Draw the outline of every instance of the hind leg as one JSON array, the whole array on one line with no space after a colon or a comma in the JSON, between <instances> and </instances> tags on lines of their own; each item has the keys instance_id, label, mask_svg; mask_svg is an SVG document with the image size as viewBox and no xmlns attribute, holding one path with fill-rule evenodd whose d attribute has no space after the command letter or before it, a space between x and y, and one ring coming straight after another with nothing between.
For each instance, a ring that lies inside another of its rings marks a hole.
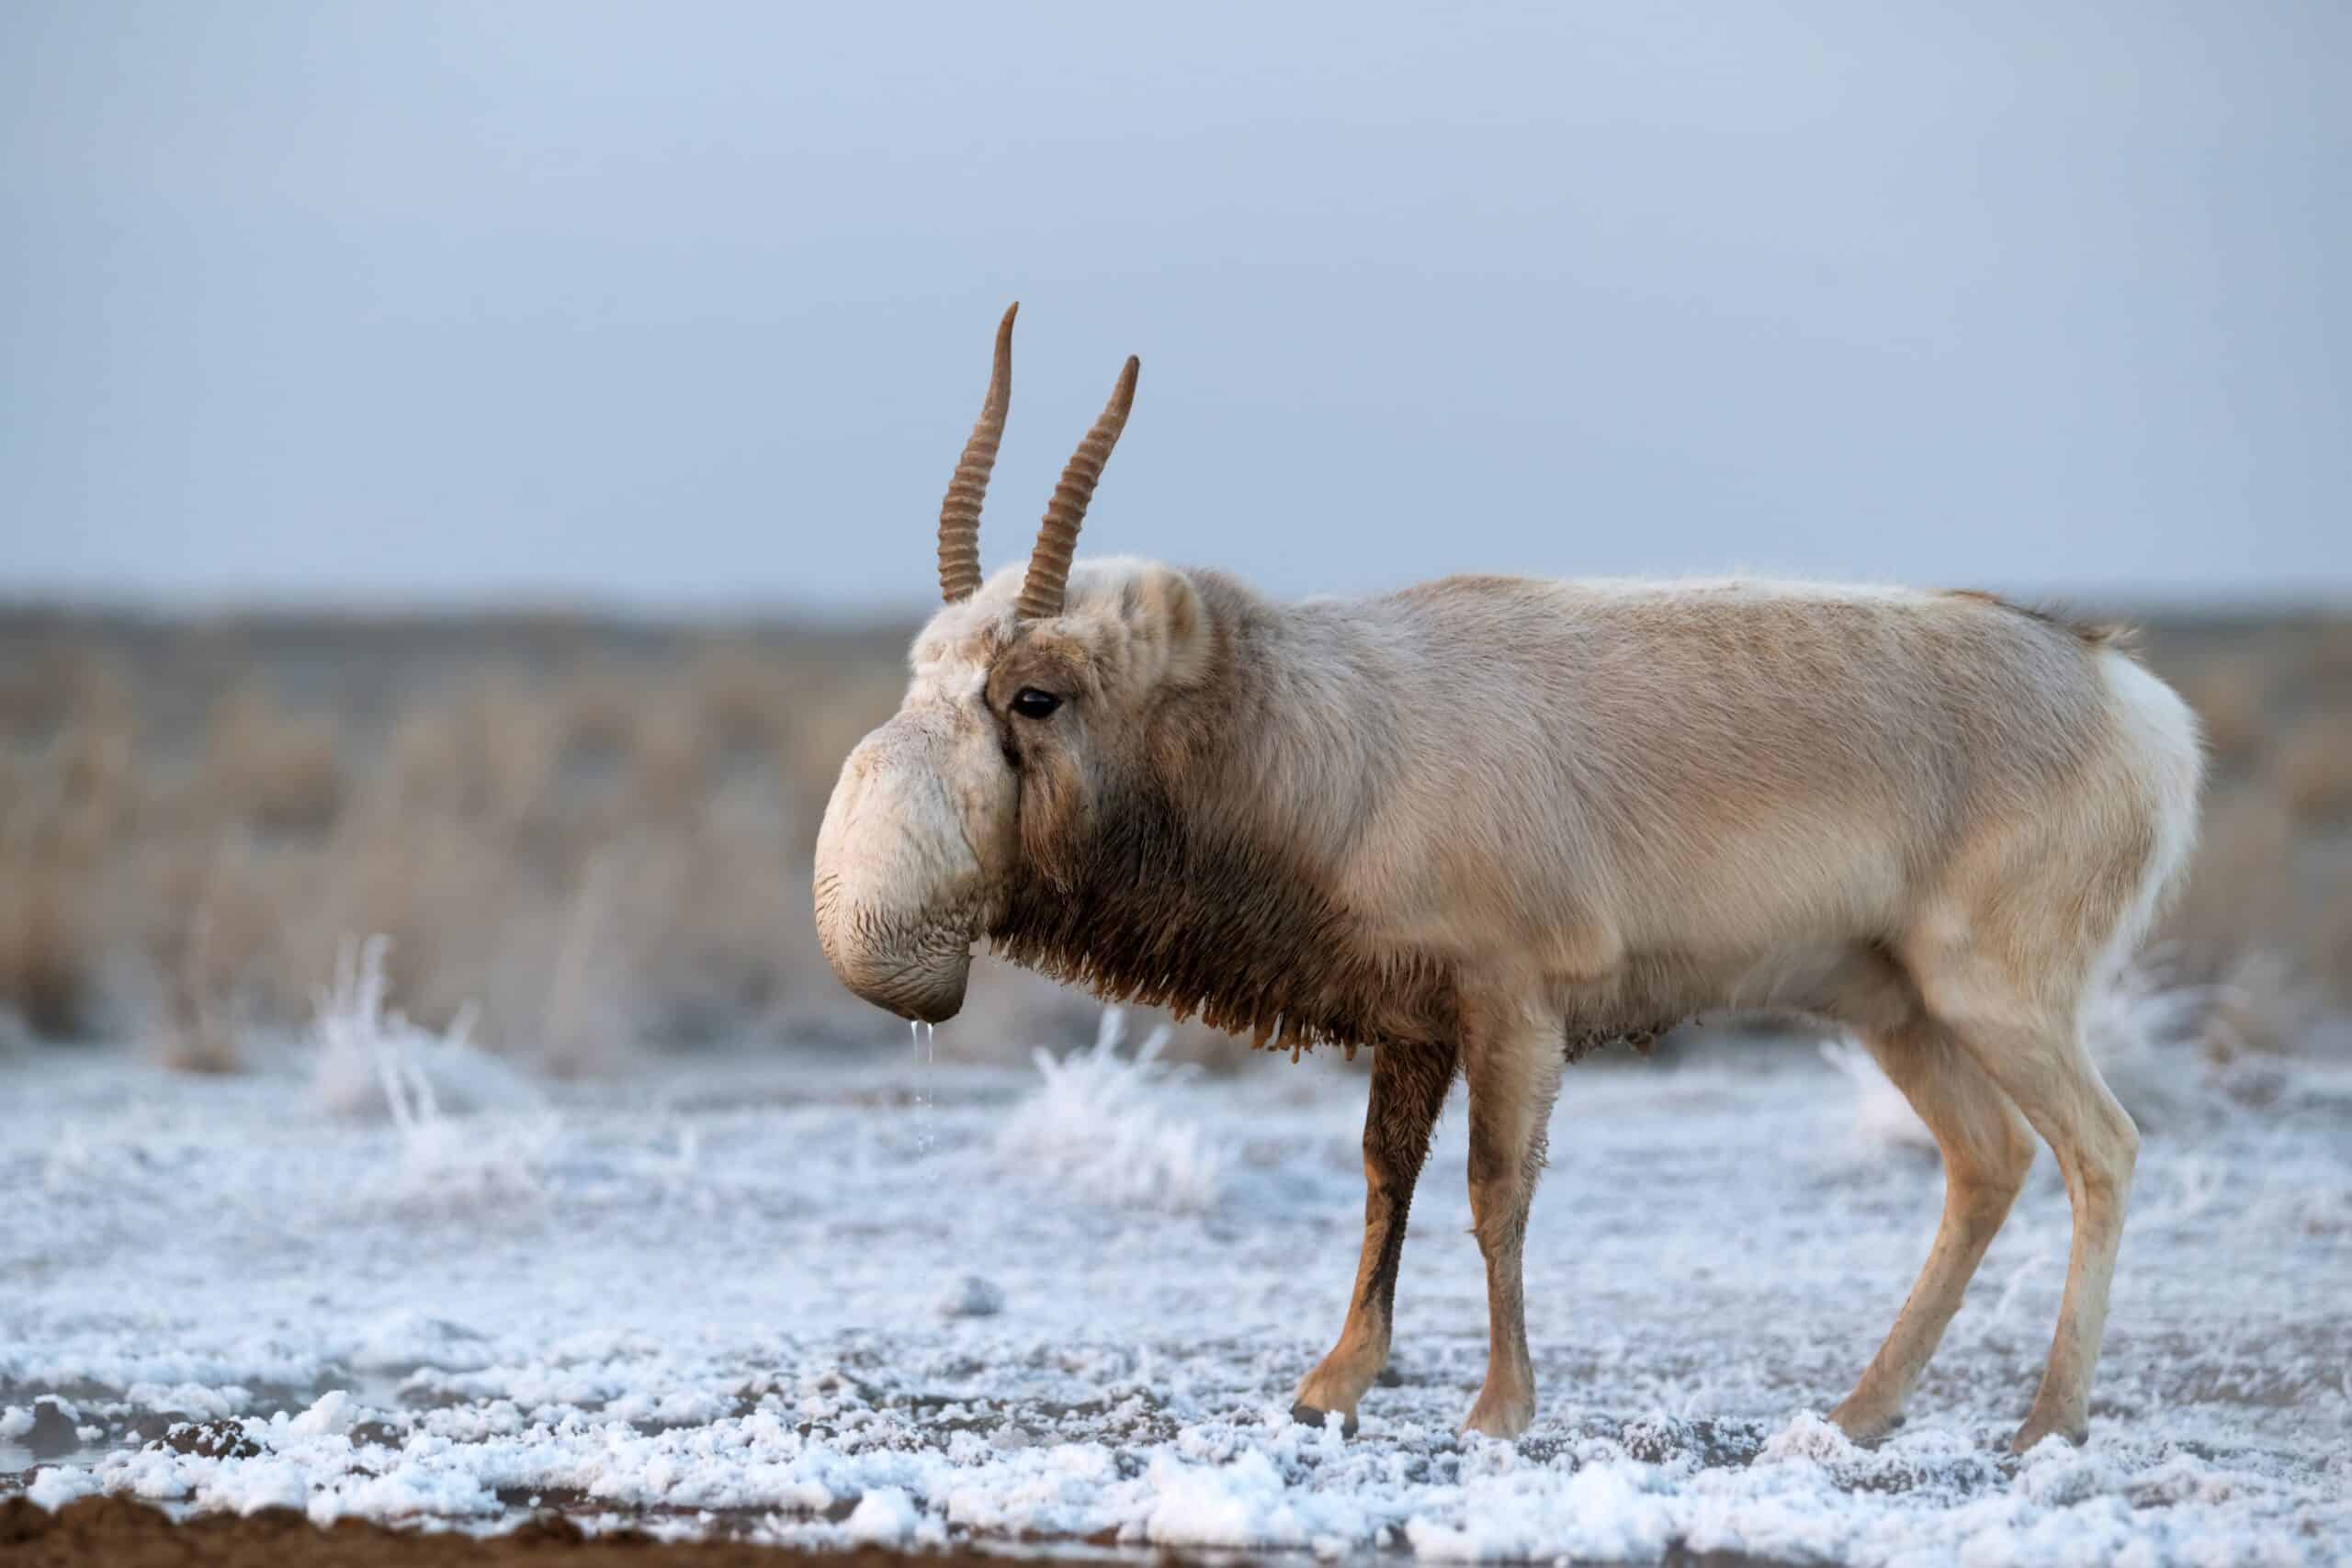
<instances>
[{"instance_id":1,"label":"hind leg","mask_svg":"<svg viewBox=\"0 0 2352 1568\"><path fill-rule=\"evenodd\" d=\"M2053 1150L2067 1186L2073 1216L2069 1267L2056 1331L2038 1393L2010 1448L2020 1453L2053 1433L2078 1443L2086 1438L2088 1392L2103 1337L2110 1284L2139 1145L2136 1128L2103 1081L2080 1035L2078 986L2039 994L2012 972L2015 966L1984 955L1947 951L1917 971L1931 1011L1945 1023Z\"/></svg>"},{"instance_id":2,"label":"hind leg","mask_svg":"<svg viewBox=\"0 0 2352 1568\"><path fill-rule=\"evenodd\" d=\"M2032 1161L2033 1146L2028 1128L1995 1081L1947 1030L1922 1017L1899 1027L1871 1031L1863 1036L1874 1057L1934 1134L1942 1157L1946 1187L1941 1220L1929 1255L1885 1340L1847 1398L1829 1416L1855 1441L1873 1440L1890 1429L1947 1327L1987 1247L2008 1213Z\"/></svg>"},{"instance_id":3,"label":"hind leg","mask_svg":"<svg viewBox=\"0 0 2352 1568\"><path fill-rule=\"evenodd\" d=\"M1340 1412L1349 1434L1357 1428L1356 1404L1385 1364L1389 1346L1396 1276L1413 1190L1428 1153L1431 1134L1455 1074L1459 1050L1446 1046L1394 1046L1376 1049L1363 1142L1366 1193L1364 1231L1355 1287L1338 1344L1298 1385L1293 1416L1318 1424L1329 1412Z\"/></svg>"},{"instance_id":4,"label":"hind leg","mask_svg":"<svg viewBox=\"0 0 2352 1568\"><path fill-rule=\"evenodd\" d=\"M2020 1454L2054 1432L2078 1444L2086 1438L2089 1388L2102 1343L2113 1269L2119 1252L2128 1191L2140 1146L2136 1127L2101 1079L2071 1019L1982 1035L1982 1059L2054 1152L2066 1181L2074 1216L2068 1273L2053 1342L2035 1399L2010 1448Z\"/></svg>"}]
</instances>

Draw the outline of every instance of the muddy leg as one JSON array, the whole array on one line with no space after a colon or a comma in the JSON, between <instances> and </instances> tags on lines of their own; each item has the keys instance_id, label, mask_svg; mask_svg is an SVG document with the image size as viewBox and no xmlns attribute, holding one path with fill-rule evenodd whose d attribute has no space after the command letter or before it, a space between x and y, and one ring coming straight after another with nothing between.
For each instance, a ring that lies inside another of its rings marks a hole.
<instances>
[{"instance_id":1,"label":"muddy leg","mask_svg":"<svg viewBox=\"0 0 2352 1568\"><path fill-rule=\"evenodd\" d=\"M1564 1053L1550 1036L1523 1025L1502 1033L1467 1039L1463 1049L1470 1107L1469 1184L1474 1228L1487 1264L1490 1337L1489 1361L1485 1383L1464 1424L1464 1429L1507 1439L1523 1433L1533 1416L1534 1387L1524 1325L1521 1255L1530 1201L1545 1156L1546 1129L1565 1064Z\"/></svg>"},{"instance_id":2,"label":"muddy leg","mask_svg":"<svg viewBox=\"0 0 2352 1568\"><path fill-rule=\"evenodd\" d=\"M1298 1385L1293 1416L1318 1424L1329 1411L1341 1413L1348 1434L1357 1429L1356 1404L1385 1364L1389 1346L1396 1280L1413 1190L1428 1152L1431 1133L1456 1070L1458 1050L1449 1046L1386 1047L1376 1051L1363 1143L1366 1191L1364 1233L1353 1294L1337 1345Z\"/></svg>"},{"instance_id":3,"label":"muddy leg","mask_svg":"<svg viewBox=\"0 0 2352 1568\"><path fill-rule=\"evenodd\" d=\"M1871 1051L1934 1134L1942 1156L1946 1185L1943 1214L1931 1251L1891 1331L1849 1396L1830 1413L1830 1419L1858 1441L1876 1438L1890 1429L1961 1302L1963 1292L2021 1188L2034 1152L2030 1131L1996 1084L1947 1031L1923 1019L1907 1027L1865 1037Z\"/></svg>"}]
</instances>

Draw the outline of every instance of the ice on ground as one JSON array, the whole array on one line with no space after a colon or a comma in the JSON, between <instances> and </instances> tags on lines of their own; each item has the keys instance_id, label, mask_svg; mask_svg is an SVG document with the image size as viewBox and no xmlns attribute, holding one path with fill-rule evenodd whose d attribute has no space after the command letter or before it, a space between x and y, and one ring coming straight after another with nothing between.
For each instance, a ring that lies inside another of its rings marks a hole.
<instances>
[{"instance_id":1,"label":"ice on ground","mask_svg":"<svg viewBox=\"0 0 2352 1568\"><path fill-rule=\"evenodd\" d=\"M1003 1292L990 1281L978 1275L966 1275L953 1284L940 1298L937 1308L944 1315L954 1317L976 1317L993 1316L1004 1309Z\"/></svg>"},{"instance_id":2,"label":"ice on ground","mask_svg":"<svg viewBox=\"0 0 2352 1568\"><path fill-rule=\"evenodd\" d=\"M587 1520L802 1544L1081 1541L1128 1548L1651 1562L1676 1549L1827 1563L2323 1562L2351 1540L2352 1078L2301 1067L2258 1111L2222 1101L2177 1107L2143 1149L2087 1449L2001 1450L2030 1396L2065 1274L2066 1197L2045 1156L1894 1438L1861 1450L1824 1421L1890 1323L1934 1232L1941 1183L1932 1155L1856 1138L1858 1077L1804 1050L1570 1073L1527 1247L1530 1331L1542 1394L1536 1427L1514 1445L1455 1435L1484 1371L1485 1279L1467 1225L1459 1110L1442 1126L1403 1259L1393 1372L1365 1399L1358 1438L1290 1420L1291 1388L1335 1334L1354 1276L1363 1077L1316 1058L1212 1082L1164 1073L1110 1043L1031 1072L936 1068L924 1130L901 1044L862 1068L741 1059L452 1111L411 1095L408 1123L324 1113L307 1072L175 1078L105 1051L0 1066L0 1180L15 1200L0 1234L0 1478L49 1507L101 1490L191 1511L275 1507L494 1530L548 1507Z\"/></svg>"},{"instance_id":3,"label":"ice on ground","mask_svg":"<svg viewBox=\"0 0 2352 1568\"><path fill-rule=\"evenodd\" d=\"M904 1489L895 1486L881 1486L864 1493L844 1521L844 1533L853 1542L897 1545L910 1540L922 1521L922 1514Z\"/></svg>"}]
</instances>

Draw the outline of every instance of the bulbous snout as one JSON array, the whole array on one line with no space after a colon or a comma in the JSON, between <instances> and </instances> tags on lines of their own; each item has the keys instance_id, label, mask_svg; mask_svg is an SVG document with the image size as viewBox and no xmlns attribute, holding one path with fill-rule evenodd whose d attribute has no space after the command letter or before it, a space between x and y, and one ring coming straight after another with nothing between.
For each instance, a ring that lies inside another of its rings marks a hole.
<instances>
[{"instance_id":1,"label":"bulbous snout","mask_svg":"<svg viewBox=\"0 0 2352 1568\"><path fill-rule=\"evenodd\" d=\"M956 1016L963 1003L984 904L983 870L969 843L948 772L944 739L901 718L872 733L846 760L828 806L819 837L814 867L815 918L822 948L837 977L858 997L903 1018L936 1023Z\"/></svg>"}]
</instances>

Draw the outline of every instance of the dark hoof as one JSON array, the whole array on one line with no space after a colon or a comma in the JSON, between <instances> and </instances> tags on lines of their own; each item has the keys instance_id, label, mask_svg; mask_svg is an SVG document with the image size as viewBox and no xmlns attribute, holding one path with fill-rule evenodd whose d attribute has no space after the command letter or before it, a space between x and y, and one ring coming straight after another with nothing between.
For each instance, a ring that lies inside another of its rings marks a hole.
<instances>
[{"instance_id":1,"label":"dark hoof","mask_svg":"<svg viewBox=\"0 0 2352 1568\"><path fill-rule=\"evenodd\" d=\"M1294 1404L1290 1413L1292 1420L1321 1429L1325 1426L1329 1414L1301 1402ZM1358 1433L1358 1421L1352 1414L1343 1418L1342 1436L1351 1438Z\"/></svg>"}]
</instances>

